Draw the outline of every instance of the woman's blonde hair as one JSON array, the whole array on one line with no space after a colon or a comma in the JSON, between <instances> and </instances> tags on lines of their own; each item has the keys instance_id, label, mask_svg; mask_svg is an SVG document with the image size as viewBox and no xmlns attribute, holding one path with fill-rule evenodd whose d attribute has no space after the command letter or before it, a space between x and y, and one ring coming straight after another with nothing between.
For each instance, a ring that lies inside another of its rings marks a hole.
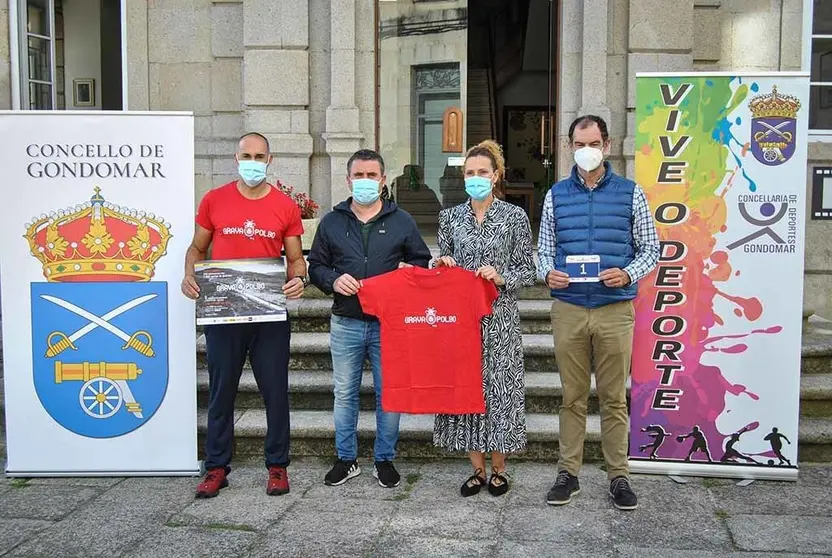
<instances>
[{"instance_id":1,"label":"woman's blonde hair","mask_svg":"<svg viewBox=\"0 0 832 558\"><path fill-rule=\"evenodd\" d=\"M497 177L498 184L504 178L505 172L505 162L502 147L493 140L488 139L483 141L469 149L466 155L465 161L473 157L482 156L487 157L491 162Z\"/></svg>"}]
</instances>

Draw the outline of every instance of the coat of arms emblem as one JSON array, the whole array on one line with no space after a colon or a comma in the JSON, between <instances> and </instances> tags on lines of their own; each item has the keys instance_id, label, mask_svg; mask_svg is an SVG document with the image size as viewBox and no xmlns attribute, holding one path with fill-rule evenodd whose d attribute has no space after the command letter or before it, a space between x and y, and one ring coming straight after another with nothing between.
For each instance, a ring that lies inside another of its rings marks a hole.
<instances>
[{"instance_id":1,"label":"coat of arms emblem","mask_svg":"<svg viewBox=\"0 0 832 558\"><path fill-rule=\"evenodd\" d=\"M43 408L58 424L79 435L94 438L109 438L124 435L144 425L161 405L168 387L167 283L152 281L157 261L165 255L170 235L170 225L154 214L116 205L104 199L98 187L89 201L36 217L26 225L26 237L32 254L42 265L46 282L31 283L33 363L34 385Z\"/></svg>"},{"instance_id":2,"label":"coat of arms emblem","mask_svg":"<svg viewBox=\"0 0 832 558\"><path fill-rule=\"evenodd\" d=\"M797 122L796 117L801 105L800 101L794 96L779 94L775 85L771 93L758 95L752 98L749 103L749 109L752 115L751 132L751 151L754 157L761 163L768 166L778 166L788 161L794 153Z\"/></svg>"}]
</instances>

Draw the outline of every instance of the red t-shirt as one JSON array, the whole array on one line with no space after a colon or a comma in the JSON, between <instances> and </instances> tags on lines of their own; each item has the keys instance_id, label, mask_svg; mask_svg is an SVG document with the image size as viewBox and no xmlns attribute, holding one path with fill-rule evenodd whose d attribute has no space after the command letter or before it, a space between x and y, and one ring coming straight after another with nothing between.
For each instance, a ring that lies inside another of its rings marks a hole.
<instances>
[{"instance_id":1,"label":"red t-shirt","mask_svg":"<svg viewBox=\"0 0 832 558\"><path fill-rule=\"evenodd\" d=\"M409 267L363 280L358 294L363 312L379 317L381 336L382 391L382 407L384 411L418 414L446 413L451 414L481 414L486 412L482 384L482 358L481 319L492 312L492 305L498 296L497 288L491 283L462 268L441 268L428 270L420 267Z\"/></svg>"},{"instance_id":2,"label":"red t-shirt","mask_svg":"<svg viewBox=\"0 0 832 558\"><path fill-rule=\"evenodd\" d=\"M292 199L274 187L266 197L254 200L244 197L239 191L235 181L212 190L207 193L200 202L196 217L197 224L212 232L212 259L220 260L229 259L280 258L283 246L283 238L303 235L303 227L298 206Z\"/></svg>"}]
</instances>

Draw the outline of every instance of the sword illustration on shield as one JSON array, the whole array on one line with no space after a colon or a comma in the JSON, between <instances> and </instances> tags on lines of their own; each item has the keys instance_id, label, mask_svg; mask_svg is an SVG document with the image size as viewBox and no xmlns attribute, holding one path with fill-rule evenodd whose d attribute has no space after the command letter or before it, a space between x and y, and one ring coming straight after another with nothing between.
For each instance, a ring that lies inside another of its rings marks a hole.
<instances>
[{"instance_id":1,"label":"sword illustration on shield","mask_svg":"<svg viewBox=\"0 0 832 558\"><path fill-rule=\"evenodd\" d=\"M773 126L764 121L760 121L759 124L768 129L765 132L761 131L757 132L754 139L758 142L766 138L773 133L779 136L787 143L792 141L793 136L790 132L781 130L781 128L789 124L789 121L782 122L776 126ZM774 152L779 160L783 161L785 159L780 148L775 146L766 148L766 151Z\"/></svg>"},{"instance_id":2,"label":"sword illustration on shield","mask_svg":"<svg viewBox=\"0 0 832 558\"><path fill-rule=\"evenodd\" d=\"M47 357L53 357L69 347L78 350L72 343L97 327L103 328L126 342L122 349L132 348L141 354L150 357L154 356L154 352L151 346L152 340L150 334L144 331L139 331L130 336L112 324L108 320L157 296L155 293L132 300L100 317L72 303L50 295L41 295L42 298L76 314L88 320L90 323L69 336L59 332L52 332L47 339L48 346ZM52 340L57 336L62 339L53 345ZM139 339L144 336L145 342Z\"/></svg>"},{"instance_id":3,"label":"sword illustration on shield","mask_svg":"<svg viewBox=\"0 0 832 558\"><path fill-rule=\"evenodd\" d=\"M150 334L143 331L139 331L130 336L109 322L113 318L156 297L156 293L139 297L124 304L99 317L68 301L49 295L41 295L42 298L76 314L91 322L67 337L63 332L52 332L47 339L47 357L53 357L70 347L77 350L73 342L82 337L97 327L101 327L127 342L121 349L131 348L148 357L155 356L151 346L152 340ZM127 411L139 419L143 418L141 407L136 401L126 380L113 380L121 390ZM53 345L51 341L57 336L62 339ZM140 335L146 337L146 342L139 340Z\"/></svg>"}]
</instances>

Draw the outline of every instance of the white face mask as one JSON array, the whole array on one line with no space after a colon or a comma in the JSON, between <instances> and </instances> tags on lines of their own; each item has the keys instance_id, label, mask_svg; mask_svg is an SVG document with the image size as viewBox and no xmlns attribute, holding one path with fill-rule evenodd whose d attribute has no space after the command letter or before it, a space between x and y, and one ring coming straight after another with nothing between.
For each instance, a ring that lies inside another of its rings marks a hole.
<instances>
[{"instance_id":1,"label":"white face mask","mask_svg":"<svg viewBox=\"0 0 832 558\"><path fill-rule=\"evenodd\" d=\"M575 151L574 156L575 163L582 169L587 172L590 172L598 168L601 164L603 160L603 152L598 148L586 146Z\"/></svg>"}]
</instances>

